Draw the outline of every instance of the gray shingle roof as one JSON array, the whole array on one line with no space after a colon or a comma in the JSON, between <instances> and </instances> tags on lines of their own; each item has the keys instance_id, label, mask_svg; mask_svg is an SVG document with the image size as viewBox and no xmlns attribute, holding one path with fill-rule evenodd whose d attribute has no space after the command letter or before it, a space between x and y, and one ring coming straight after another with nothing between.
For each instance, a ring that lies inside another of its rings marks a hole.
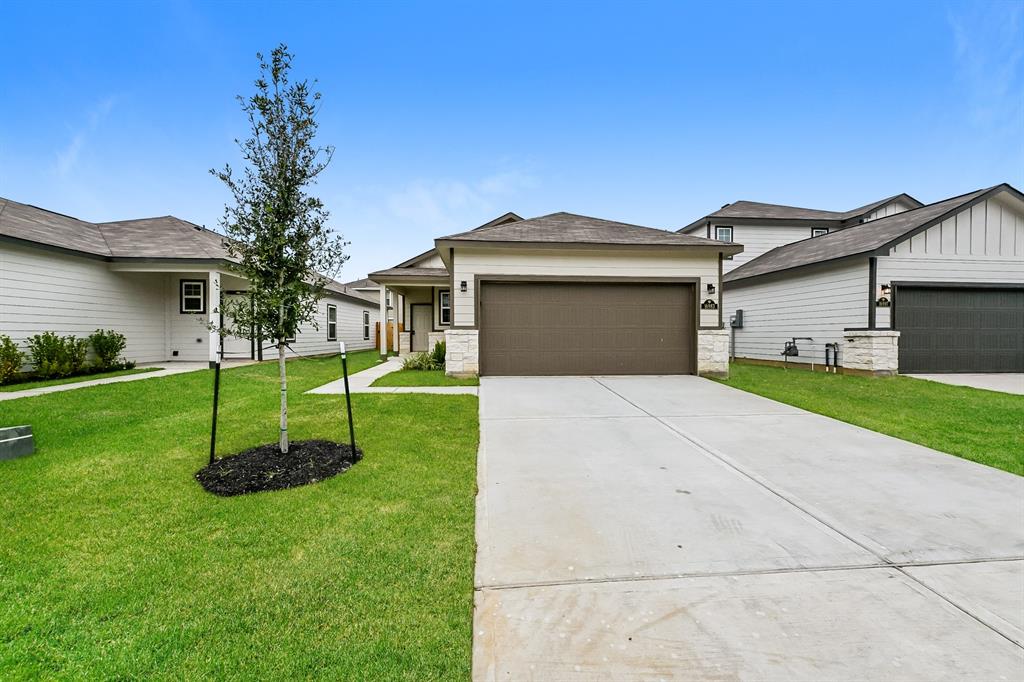
<instances>
[{"instance_id":1,"label":"gray shingle roof","mask_svg":"<svg viewBox=\"0 0 1024 682\"><path fill-rule=\"evenodd\" d=\"M691 223L679 231L685 231L702 224L709 219L718 218L731 218L785 220L807 220L837 223L852 221L866 215L876 209L898 199L903 199L917 207L923 206L920 202L906 193L901 193L846 211L836 211L813 209L742 200L727 205L718 210Z\"/></svg>"},{"instance_id":2,"label":"gray shingle roof","mask_svg":"<svg viewBox=\"0 0 1024 682\"><path fill-rule=\"evenodd\" d=\"M36 243L49 245L93 255L110 256L110 251L101 233L96 225L75 218L36 207L0 198L0 235Z\"/></svg>"},{"instance_id":3,"label":"gray shingle roof","mask_svg":"<svg viewBox=\"0 0 1024 682\"><path fill-rule=\"evenodd\" d=\"M1016 191L1007 184L980 190L868 222L853 228L839 230L823 235L780 246L744 264L728 273L722 280L729 283L793 268L872 252L915 230L962 208L993 191L1006 188Z\"/></svg>"},{"instance_id":4,"label":"gray shingle roof","mask_svg":"<svg viewBox=\"0 0 1024 682\"><path fill-rule=\"evenodd\" d=\"M440 238L438 241L505 243L509 242L528 243L577 244L714 246L721 247L735 253L742 249L738 246L685 234L562 212L534 218L485 227Z\"/></svg>"},{"instance_id":5,"label":"gray shingle roof","mask_svg":"<svg viewBox=\"0 0 1024 682\"><path fill-rule=\"evenodd\" d=\"M448 278L449 274L448 270L444 268L418 267L397 267L370 273L373 279L394 277L403 278L426 278L439 277Z\"/></svg>"},{"instance_id":6,"label":"gray shingle roof","mask_svg":"<svg viewBox=\"0 0 1024 682\"><path fill-rule=\"evenodd\" d=\"M0 235L35 243L107 258L142 258L202 260L230 260L222 244L224 237L215 232L172 216L102 223L92 223L29 205L0 198Z\"/></svg>"},{"instance_id":7,"label":"gray shingle roof","mask_svg":"<svg viewBox=\"0 0 1024 682\"><path fill-rule=\"evenodd\" d=\"M214 259L231 260L223 244L225 237L220 234L172 216L101 223L97 225L110 249L110 256L117 258L131 257L148 258L203 259Z\"/></svg>"}]
</instances>

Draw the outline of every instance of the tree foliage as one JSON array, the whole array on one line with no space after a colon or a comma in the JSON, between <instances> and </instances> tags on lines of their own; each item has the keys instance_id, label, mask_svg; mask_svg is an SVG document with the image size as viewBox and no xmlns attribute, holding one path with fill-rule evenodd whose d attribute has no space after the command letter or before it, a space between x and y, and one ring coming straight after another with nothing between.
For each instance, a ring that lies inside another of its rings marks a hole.
<instances>
[{"instance_id":1,"label":"tree foliage","mask_svg":"<svg viewBox=\"0 0 1024 682\"><path fill-rule=\"evenodd\" d=\"M329 214L321 200L308 192L333 158L334 146L320 146L315 141L318 125L316 120L321 94L311 89L307 81L290 81L293 55L283 44L274 49L268 60L258 53L260 76L255 82L255 95L237 97L250 125L249 137L237 142L245 165L240 176L229 166L212 171L230 190L234 202L226 206L221 224L227 236L225 247L237 264L234 268L248 280L248 297L222 300L225 325L220 333L239 337L275 340L278 348L281 388L281 451L287 453L287 386L285 364L286 339L294 337L302 323L316 324L315 314L326 284L337 274L347 257L343 251L347 243L328 227Z\"/></svg>"}]
</instances>

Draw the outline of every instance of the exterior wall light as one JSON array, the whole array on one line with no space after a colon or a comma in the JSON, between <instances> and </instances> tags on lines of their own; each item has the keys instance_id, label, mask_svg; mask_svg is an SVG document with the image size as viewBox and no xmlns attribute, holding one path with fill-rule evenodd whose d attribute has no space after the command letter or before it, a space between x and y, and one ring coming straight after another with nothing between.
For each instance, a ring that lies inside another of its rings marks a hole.
<instances>
[{"instance_id":1,"label":"exterior wall light","mask_svg":"<svg viewBox=\"0 0 1024 682\"><path fill-rule=\"evenodd\" d=\"M460 281L460 292L465 293L468 289L467 285L467 281L463 280L464 281Z\"/></svg>"},{"instance_id":2,"label":"exterior wall light","mask_svg":"<svg viewBox=\"0 0 1024 682\"><path fill-rule=\"evenodd\" d=\"M716 290L715 284L711 283L707 283L706 287L707 289L707 293L710 294L714 294Z\"/></svg>"}]
</instances>

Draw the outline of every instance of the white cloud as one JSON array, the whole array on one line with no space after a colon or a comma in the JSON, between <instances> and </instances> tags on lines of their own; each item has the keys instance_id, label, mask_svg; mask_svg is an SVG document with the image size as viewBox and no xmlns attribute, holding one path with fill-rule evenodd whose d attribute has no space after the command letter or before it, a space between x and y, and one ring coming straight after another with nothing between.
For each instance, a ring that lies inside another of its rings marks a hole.
<instances>
[{"instance_id":1,"label":"white cloud","mask_svg":"<svg viewBox=\"0 0 1024 682\"><path fill-rule=\"evenodd\" d=\"M84 125L74 132L70 141L63 149L57 152L56 156L55 173L61 177L66 177L73 171L77 164L82 151L91 135L95 132L107 117L115 105L115 97L109 96L96 104L86 112Z\"/></svg>"},{"instance_id":2,"label":"white cloud","mask_svg":"<svg viewBox=\"0 0 1024 682\"><path fill-rule=\"evenodd\" d=\"M953 34L954 55L957 68L957 78L964 89L969 115L973 124L998 132L1020 132L1020 120L1024 114L1024 98L1022 94L1021 61L1024 56L1024 43L1021 38L1024 3L995 3L974 7L973 11L949 12L947 18Z\"/></svg>"}]
</instances>

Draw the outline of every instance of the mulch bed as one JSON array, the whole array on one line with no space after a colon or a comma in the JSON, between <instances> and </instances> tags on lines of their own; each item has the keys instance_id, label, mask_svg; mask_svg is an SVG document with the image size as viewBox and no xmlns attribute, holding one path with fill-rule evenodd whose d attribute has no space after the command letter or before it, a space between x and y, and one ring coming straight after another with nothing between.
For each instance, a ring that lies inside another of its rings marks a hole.
<instances>
[{"instance_id":1,"label":"mulch bed","mask_svg":"<svg viewBox=\"0 0 1024 682\"><path fill-rule=\"evenodd\" d=\"M264 491L285 489L315 483L344 472L363 457L361 450L357 447L354 456L349 445L322 440L291 442L288 454L281 454L277 444L262 445L232 456L220 459L200 470L195 476L197 480L207 491L220 496L231 496Z\"/></svg>"}]
</instances>

